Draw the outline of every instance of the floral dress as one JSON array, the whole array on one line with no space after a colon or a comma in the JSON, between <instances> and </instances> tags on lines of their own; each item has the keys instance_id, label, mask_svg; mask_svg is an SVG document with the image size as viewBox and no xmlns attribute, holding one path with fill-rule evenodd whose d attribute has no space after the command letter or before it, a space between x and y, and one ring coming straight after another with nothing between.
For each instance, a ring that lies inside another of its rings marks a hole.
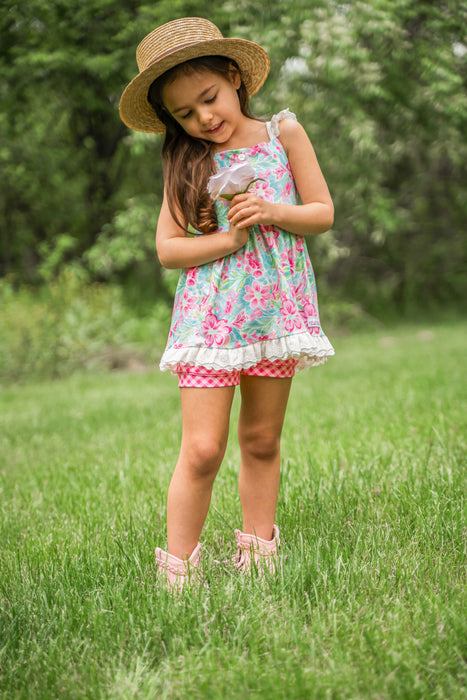
<instances>
[{"instance_id":1,"label":"floral dress","mask_svg":"<svg viewBox=\"0 0 467 700\"><path fill-rule=\"evenodd\" d=\"M160 368L175 373L182 363L217 370L240 370L254 366L262 360L297 359L297 370L322 363L335 352L320 326L315 279L304 238L270 225L254 225L244 246L231 255L200 266L181 270L175 297L171 326L165 351L161 359ZM269 141L250 147L216 153L214 159L219 168L248 160L261 180L254 183L254 191L262 198L278 203L297 204L297 191L285 151L279 137L279 121L284 118L296 118L289 110L283 110L267 124ZM227 217L230 202L216 201L219 233L229 229Z\"/></svg>"}]
</instances>

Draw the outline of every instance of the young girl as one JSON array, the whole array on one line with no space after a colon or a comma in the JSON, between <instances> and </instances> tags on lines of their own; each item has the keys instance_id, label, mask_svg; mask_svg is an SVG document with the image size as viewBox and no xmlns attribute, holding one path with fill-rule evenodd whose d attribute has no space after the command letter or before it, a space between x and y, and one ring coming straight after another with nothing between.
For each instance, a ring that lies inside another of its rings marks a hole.
<instances>
[{"instance_id":1,"label":"young girl","mask_svg":"<svg viewBox=\"0 0 467 700\"><path fill-rule=\"evenodd\" d=\"M169 487L167 509L168 552L156 548L156 563L170 585L181 586L198 572L201 546L198 542L209 507L213 483L225 453L234 388L240 384L241 400L238 434L241 456L239 487L244 527L236 532L238 569L274 569L280 535L275 519L280 473L280 438L292 377L297 370L322 363L335 352L320 327L314 276L303 237L327 231L333 223L333 204L308 136L292 114L286 109L264 124L249 113L248 100L262 85L269 70L269 58L261 46L242 39L225 39L213 23L201 18L183 18L162 25L142 40L136 52L140 74L127 86L120 103L120 116L129 127L142 131L166 134L163 149L165 192L157 227L156 246L162 266L181 269L168 343L159 367L179 376L183 426L180 455ZM217 171L244 163L252 165L255 180L231 199L212 199L207 183Z\"/></svg>"}]
</instances>

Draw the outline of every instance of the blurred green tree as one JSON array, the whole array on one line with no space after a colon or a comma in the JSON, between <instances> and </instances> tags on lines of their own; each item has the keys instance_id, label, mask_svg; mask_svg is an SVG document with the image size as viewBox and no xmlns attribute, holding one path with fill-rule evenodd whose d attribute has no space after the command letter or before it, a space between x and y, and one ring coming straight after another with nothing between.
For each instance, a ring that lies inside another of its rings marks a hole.
<instances>
[{"instance_id":1,"label":"blurred green tree","mask_svg":"<svg viewBox=\"0 0 467 700\"><path fill-rule=\"evenodd\" d=\"M467 24L466 0L335 2L328 0L225 0L209 9L209 18L227 35L259 41L271 55L271 77L251 105L258 115L268 115L288 105L298 115L314 143L337 206L333 233L309 240L315 263L335 294L360 301L373 312L391 304L402 310L431 303L459 303L466 293L466 218L467 48L463 29ZM56 264L73 257L84 261L93 274L103 279L143 270L161 281L161 272L154 257L154 233L162 189L159 137L130 132L119 122L118 103L123 88L136 71L134 53L137 43L152 28L175 17L208 14L199 0L129 0L122 5L110 0L3 0L0 21L0 88L2 145L0 149L0 274L14 271L20 279L34 280L47 257Z\"/></svg>"},{"instance_id":2,"label":"blurred green tree","mask_svg":"<svg viewBox=\"0 0 467 700\"><path fill-rule=\"evenodd\" d=\"M280 74L278 94L302 117L316 146L335 200L336 220L333 235L313 239L310 245L327 258L328 283L348 297L362 300L366 307L375 310L389 302L401 310L424 307L429 303L462 302L466 294L467 240L465 236L467 172L465 165L467 153L467 48L465 41L467 6L465 2L426 2L375 0L370 2L322 3L296 26L291 29L290 49ZM288 15L282 20L288 28L292 24Z\"/></svg>"}]
</instances>

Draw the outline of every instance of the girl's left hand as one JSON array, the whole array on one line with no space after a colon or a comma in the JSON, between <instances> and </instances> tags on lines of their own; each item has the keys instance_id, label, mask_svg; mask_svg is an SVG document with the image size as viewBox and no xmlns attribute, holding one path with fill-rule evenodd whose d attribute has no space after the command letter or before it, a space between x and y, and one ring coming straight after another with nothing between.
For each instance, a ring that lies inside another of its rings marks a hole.
<instances>
[{"instance_id":1,"label":"girl's left hand","mask_svg":"<svg viewBox=\"0 0 467 700\"><path fill-rule=\"evenodd\" d=\"M273 215L274 203L265 200L253 193L246 192L234 196L230 205L228 216L229 221L240 229L247 228L257 224L269 225L273 223Z\"/></svg>"}]
</instances>

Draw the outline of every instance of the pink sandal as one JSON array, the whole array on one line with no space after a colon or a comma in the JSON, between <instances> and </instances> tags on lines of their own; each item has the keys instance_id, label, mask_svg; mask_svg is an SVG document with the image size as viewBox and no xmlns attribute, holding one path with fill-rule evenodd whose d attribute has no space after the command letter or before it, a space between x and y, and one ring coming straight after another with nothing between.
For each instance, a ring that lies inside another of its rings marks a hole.
<instances>
[{"instance_id":1,"label":"pink sandal","mask_svg":"<svg viewBox=\"0 0 467 700\"><path fill-rule=\"evenodd\" d=\"M160 548L156 548L155 553L156 563L159 573L165 576L167 588L171 590L180 590L187 584L194 584L199 583L200 577L199 563L202 543L198 543L189 558L181 559L164 551Z\"/></svg>"},{"instance_id":2,"label":"pink sandal","mask_svg":"<svg viewBox=\"0 0 467 700\"><path fill-rule=\"evenodd\" d=\"M266 570L270 573L276 572L277 558L277 550L280 545L279 528L274 524L272 540L268 541L251 534L244 533L237 529L235 530L235 534L238 550L235 559L235 565L238 570L242 572L249 572L252 568L252 563L262 579Z\"/></svg>"}]
</instances>

